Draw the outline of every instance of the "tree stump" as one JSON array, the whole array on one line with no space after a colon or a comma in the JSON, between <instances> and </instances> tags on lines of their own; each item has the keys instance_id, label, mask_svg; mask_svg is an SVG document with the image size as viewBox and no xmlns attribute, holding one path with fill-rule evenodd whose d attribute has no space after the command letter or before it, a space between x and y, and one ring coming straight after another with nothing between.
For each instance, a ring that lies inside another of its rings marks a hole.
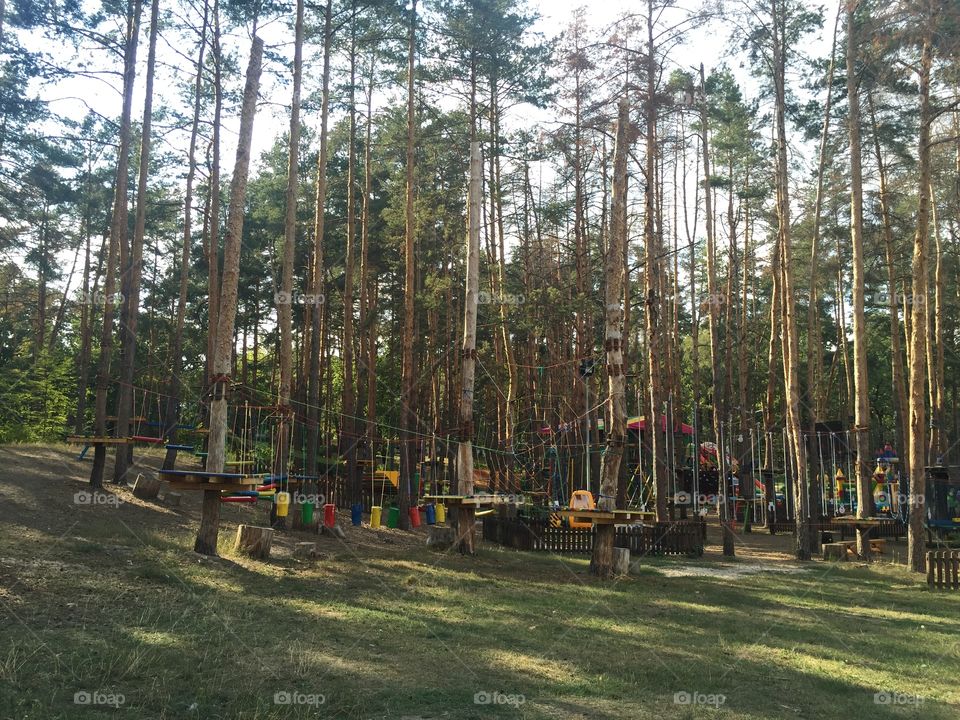
<instances>
[{"instance_id":1,"label":"tree stump","mask_svg":"<svg viewBox=\"0 0 960 720\"><path fill-rule=\"evenodd\" d=\"M133 495L140 499L149 500L153 500L157 498L159 494L161 483L158 477L154 477L148 478L142 474L138 474L133 487Z\"/></svg>"},{"instance_id":2,"label":"tree stump","mask_svg":"<svg viewBox=\"0 0 960 720\"><path fill-rule=\"evenodd\" d=\"M833 560L846 561L847 557L847 544L842 542L835 543L824 543L822 546L822 554L824 560Z\"/></svg>"},{"instance_id":3,"label":"tree stump","mask_svg":"<svg viewBox=\"0 0 960 720\"><path fill-rule=\"evenodd\" d=\"M446 526L440 526L434 525L428 527L426 546L441 550L447 550L451 548L456 540L456 536L454 528Z\"/></svg>"},{"instance_id":4,"label":"tree stump","mask_svg":"<svg viewBox=\"0 0 960 720\"><path fill-rule=\"evenodd\" d=\"M300 542L296 544L294 551L294 557L300 559L313 559L317 556L316 547L316 543L310 542Z\"/></svg>"},{"instance_id":5,"label":"tree stump","mask_svg":"<svg viewBox=\"0 0 960 720\"><path fill-rule=\"evenodd\" d=\"M613 550L613 575L626 575L629 573L630 561L630 550L627 548L615 548Z\"/></svg>"},{"instance_id":6,"label":"tree stump","mask_svg":"<svg viewBox=\"0 0 960 720\"><path fill-rule=\"evenodd\" d=\"M610 578L613 574L613 555L615 535L615 526L610 524L595 525L592 556L589 568L590 574L603 578Z\"/></svg>"},{"instance_id":7,"label":"tree stump","mask_svg":"<svg viewBox=\"0 0 960 720\"><path fill-rule=\"evenodd\" d=\"M181 503L182 499L182 494L175 492L167 492L164 497L164 503L172 507L179 507Z\"/></svg>"},{"instance_id":8,"label":"tree stump","mask_svg":"<svg viewBox=\"0 0 960 720\"><path fill-rule=\"evenodd\" d=\"M339 525L335 525L329 528L321 523L317 526L319 532L324 535L329 535L341 540L346 540L346 535L342 528Z\"/></svg>"},{"instance_id":9,"label":"tree stump","mask_svg":"<svg viewBox=\"0 0 960 720\"><path fill-rule=\"evenodd\" d=\"M270 528L248 525L239 525L234 550L242 554L259 559L265 559L269 557L274 530Z\"/></svg>"}]
</instances>

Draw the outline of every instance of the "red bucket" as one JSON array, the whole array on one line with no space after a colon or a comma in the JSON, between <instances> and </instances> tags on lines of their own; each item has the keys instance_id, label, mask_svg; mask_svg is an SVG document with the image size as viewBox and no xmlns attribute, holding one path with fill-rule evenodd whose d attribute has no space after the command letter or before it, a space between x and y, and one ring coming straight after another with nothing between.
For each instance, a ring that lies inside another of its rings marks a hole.
<instances>
[{"instance_id":1,"label":"red bucket","mask_svg":"<svg viewBox=\"0 0 960 720\"><path fill-rule=\"evenodd\" d=\"M414 506L409 509L409 515L412 528L417 528L421 526L421 521L419 509L417 506Z\"/></svg>"},{"instance_id":2,"label":"red bucket","mask_svg":"<svg viewBox=\"0 0 960 720\"><path fill-rule=\"evenodd\" d=\"M331 528L336 525L336 510L335 505L331 503L325 504L323 509L324 513L324 527Z\"/></svg>"}]
</instances>

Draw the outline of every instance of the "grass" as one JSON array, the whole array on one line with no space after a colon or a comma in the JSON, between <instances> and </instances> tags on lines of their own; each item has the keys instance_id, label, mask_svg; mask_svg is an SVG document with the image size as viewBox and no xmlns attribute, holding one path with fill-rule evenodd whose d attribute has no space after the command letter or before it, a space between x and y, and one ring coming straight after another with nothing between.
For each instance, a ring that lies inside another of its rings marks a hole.
<instances>
[{"instance_id":1,"label":"grass","mask_svg":"<svg viewBox=\"0 0 960 720\"><path fill-rule=\"evenodd\" d=\"M437 718L957 718L960 710L960 597L930 592L900 566L813 563L797 571L717 577L715 560L645 559L636 575L614 582L594 582L586 572L587 560L483 548L474 559L437 554L395 532L353 534L348 544L317 538L323 557L315 562L293 561L288 545L304 538L288 532L268 563L230 556L234 508L221 533L222 560L201 559L191 551L195 517L192 505L179 514L131 501L116 507L72 507L61 515L57 503L68 496L63 481L0 474L0 505L18 514L0 516L0 717L7 718ZM97 693L100 701L123 699L121 706L75 704L75 693ZM694 693L703 704L677 704L676 693ZM476 704L477 693L497 694L498 704ZM890 704L875 704L874 694L892 692ZM30 495L47 499L40 509L29 506ZM675 571L697 569L701 576L674 576Z\"/></svg>"}]
</instances>

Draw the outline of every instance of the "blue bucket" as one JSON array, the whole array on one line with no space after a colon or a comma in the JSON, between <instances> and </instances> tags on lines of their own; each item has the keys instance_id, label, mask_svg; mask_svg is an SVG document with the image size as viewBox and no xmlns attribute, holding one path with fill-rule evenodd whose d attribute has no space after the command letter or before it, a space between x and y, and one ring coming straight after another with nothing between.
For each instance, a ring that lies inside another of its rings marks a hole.
<instances>
[{"instance_id":1,"label":"blue bucket","mask_svg":"<svg viewBox=\"0 0 960 720\"><path fill-rule=\"evenodd\" d=\"M430 504L425 505L426 522L428 525L432 525L436 524L436 508L434 504L430 503Z\"/></svg>"},{"instance_id":2,"label":"blue bucket","mask_svg":"<svg viewBox=\"0 0 960 720\"><path fill-rule=\"evenodd\" d=\"M362 522L362 504L356 503L351 506L351 515L352 525L356 526L360 526Z\"/></svg>"}]
</instances>

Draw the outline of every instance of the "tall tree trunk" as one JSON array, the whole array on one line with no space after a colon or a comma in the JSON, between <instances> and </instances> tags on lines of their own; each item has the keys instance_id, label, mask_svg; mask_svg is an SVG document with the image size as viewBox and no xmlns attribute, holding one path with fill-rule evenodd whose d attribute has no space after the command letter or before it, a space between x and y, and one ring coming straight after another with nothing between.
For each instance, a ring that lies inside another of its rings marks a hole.
<instances>
[{"instance_id":1,"label":"tall tree trunk","mask_svg":"<svg viewBox=\"0 0 960 720\"><path fill-rule=\"evenodd\" d=\"M817 270L819 263L821 224L824 188L824 177L831 118L837 38L841 14L841 10L838 6L833 30L830 60L827 75L827 91L818 157L817 174L817 188L814 206L813 231L811 242L810 259L811 276L807 320L807 341L808 351L807 374L807 401L810 418L810 432L814 434L823 408L822 380L823 370L823 353L819 314L819 274Z\"/></svg>"},{"instance_id":2,"label":"tall tree trunk","mask_svg":"<svg viewBox=\"0 0 960 720\"><path fill-rule=\"evenodd\" d=\"M365 433L371 455L375 455L376 417L376 348L377 332L375 306L376 300L376 279L370 268L370 235L372 188L372 98L375 82L375 70L376 52L371 52L370 66L366 94L366 108L364 150L364 190L362 195L361 228L360 306L361 316L361 361L365 366L366 392L365 415L366 420Z\"/></svg>"},{"instance_id":3,"label":"tall tree trunk","mask_svg":"<svg viewBox=\"0 0 960 720\"><path fill-rule=\"evenodd\" d=\"M707 240L707 300L711 371L712 421L714 439L719 446L724 413L721 386L721 365L719 331L719 312L722 301L718 291L716 268L716 235L710 167L708 105L705 92L706 88L704 66L700 65L700 80L704 93L701 108L701 137L704 173L705 217ZM728 494L728 484L726 473L725 451L721 446L718 455L720 479L719 510L722 527L723 554L732 557L735 553L734 539L730 525Z\"/></svg>"},{"instance_id":4,"label":"tall tree trunk","mask_svg":"<svg viewBox=\"0 0 960 720\"><path fill-rule=\"evenodd\" d=\"M907 404L903 350L901 338L899 302L899 292L896 281L893 229L887 183L886 166L881 149L872 93L867 93L867 99L870 110L874 148L877 163L879 179L879 198L882 220L886 263L893 380L896 446L901 457L901 471L904 477L909 477L909 465L906 451L907 425Z\"/></svg>"},{"instance_id":5,"label":"tall tree trunk","mask_svg":"<svg viewBox=\"0 0 960 720\"><path fill-rule=\"evenodd\" d=\"M652 0L648 0L646 18L646 92L648 100L645 104L646 135L644 235L645 241L645 326L646 354L648 361L648 408L646 426L651 442L652 467L656 493L656 505L657 521L664 522L668 520L668 498L669 484L664 443L666 433L661 431L661 423L666 421L661 407L663 400L661 353L662 330L661 325L662 297L660 297L660 247L657 224L655 196L656 186L655 177L658 154L657 139L657 104L651 100L655 95L658 70L654 44L654 10ZM611 199L611 226L613 212Z\"/></svg>"},{"instance_id":6,"label":"tall tree trunk","mask_svg":"<svg viewBox=\"0 0 960 720\"><path fill-rule=\"evenodd\" d=\"M912 571L925 572L926 450L925 436L927 415L925 401L926 368L925 351L929 329L926 323L927 285L927 249L929 229L931 161L930 141L932 117L930 87L933 58L933 2L924 3L923 38L919 74L920 108L918 150L918 205L912 264L912 314L909 362L909 397L910 429L908 454L910 470L908 553Z\"/></svg>"},{"instance_id":7,"label":"tall tree trunk","mask_svg":"<svg viewBox=\"0 0 960 720\"><path fill-rule=\"evenodd\" d=\"M357 438L355 418L356 414L356 393L354 359L354 277L356 222L356 23L357 12L356 0L351 1L351 23L349 86L349 123L347 159L346 230L346 242L344 267L342 369L343 376L341 400L340 451L345 460L346 468L346 487L351 503L360 503L359 478L357 474L356 455Z\"/></svg>"},{"instance_id":8,"label":"tall tree trunk","mask_svg":"<svg viewBox=\"0 0 960 720\"><path fill-rule=\"evenodd\" d=\"M184 220L178 297L173 331L171 341L171 364L164 415L162 419L164 434L173 445L177 444L177 432L179 421L179 408L182 392L180 376L182 369L182 354L183 336L190 270L190 253L192 238L193 191L196 172L196 150L199 127L203 88L204 58L207 40L209 1L205 0L203 10L203 18L196 66L197 72L195 83L193 116L188 154L188 167L184 205ZM177 454L176 449L167 449L163 465L163 469L174 469Z\"/></svg>"},{"instance_id":9,"label":"tall tree trunk","mask_svg":"<svg viewBox=\"0 0 960 720\"><path fill-rule=\"evenodd\" d=\"M480 231L482 164L480 143L474 140L471 144L470 177L468 192L468 228L466 254L466 283L461 371L461 389L459 409L459 439L457 461L457 492L461 495L473 495L473 456L472 443L474 432L473 414L474 400L474 382L476 362L476 334L479 287ZM462 504L457 510L458 546L461 553L470 554L474 552L473 533L475 522L475 511L473 507Z\"/></svg>"},{"instance_id":10,"label":"tall tree trunk","mask_svg":"<svg viewBox=\"0 0 960 720\"><path fill-rule=\"evenodd\" d=\"M288 472L290 467L291 432L294 414L291 402L293 379L293 334L292 319L293 285L297 222L297 204L299 179L300 119L304 7L303 0L297 0L296 4L292 91L285 196L284 234L282 255L281 288L277 303L280 337L279 361L280 373L277 403L278 407L277 436L273 461L273 475L281 476ZM273 523L282 526L285 521L274 512L270 515Z\"/></svg>"},{"instance_id":11,"label":"tall tree trunk","mask_svg":"<svg viewBox=\"0 0 960 720\"><path fill-rule=\"evenodd\" d=\"M220 244L219 235L221 207L220 186L220 141L222 106L222 74L223 62L221 45L219 0L214 0L213 11L213 32L211 52L213 56L214 80L213 84L214 100L214 112L211 143L211 163L209 187L210 199L210 220L207 250L208 278L208 314L206 367L208 385L215 374L213 369L217 339L216 338L219 317L218 308L220 293L220 265L219 256Z\"/></svg>"},{"instance_id":12,"label":"tall tree trunk","mask_svg":"<svg viewBox=\"0 0 960 720\"><path fill-rule=\"evenodd\" d=\"M850 145L851 167L851 239L853 259L853 279L852 296L853 300L855 423L856 452L855 479L858 501L857 518L868 518L873 514L872 481L872 469L870 459L870 418L868 364L868 351L866 338L864 258L863 251L863 211L862 158L859 83L857 71L858 42L855 13L859 0L846 0L847 41L846 64L846 80L848 100L848 137ZM862 558L870 560L871 552L868 534L858 528L857 533L857 551Z\"/></svg>"},{"instance_id":13,"label":"tall tree trunk","mask_svg":"<svg viewBox=\"0 0 960 720\"><path fill-rule=\"evenodd\" d=\"M158 30L159 0L153 0L151 8L151 27L149 37L145 96L141 135L137 196L134 229L128 267L123 269L120 287L125 289L120 324L121 354L120 383L118 393L116 431L118 437L124 437L130 434L130 422L134 396L134 381L143 251L147 203L147 188L151 150L153 87L156 59L156 45ZM113 482L126 485L129 462L133 456L124 448L117 448Z\"/></svg>"},{"instance_id":14,"label":"tall tree trunk","mask_svg":"<svg viewBox=\"0 0 960 720\"><path fill-rule=\"evenodd\" d=\"M80 328L81 348L77 363L77 399L76 416L74 420L74 431L78 436L84 432L87 402L89 365L92 341L95 305L91 292L90 274L91 270L92 203L91 198L92 155L89 141L87 151L87 166L84 180L85 190L85 199L83 223L85 250L82 287Z\"/></svg>"},{"instance_id":15,"label":"tall tree trunk","mask_svg":"<svg viewBox=\"0 0 960 720\"><path fill-rule=\"evenodd\" d=\"M409 526L410 489L413 482L416 463L416 453L413 445L416 420L415 411L415 369L414 365L415 323L415 271L416 259L415 255L414 174L416 125L415 106L415 77L417 0L411 0L408 38L407 99L406 186L405 211L405 260L401 395L401 463L398 500L400 515L400 528L406 530Z\"/></svg>"},{"instance_id":16,"label":"tall tree trunk","mask_svg":"<svg viewBox=\"0 0 960 720\"><path fill-rule=\"evenodd\" d=\"M325 327L322 321L327 312L324 277L324 243L327 175L328 131L330 96L331 56L333 35L332 24L332 0L328 0L324 12L324 36L320 146L318 155L315 195L314 236L313 264L310 275L310 284L314 310L311 317L309 376L307 382L307 412L306 475L317 475L317 454L320 435L319 405L324 355L321 351L321 341L325 332Z\"/></svg>"},{"instance_id":17,"label":"tall tree trunk","mask_svg":"<svg viewBox=\"0 0 960 720\"><path fill-rule=\"evenodd\" d=\"M123 101L120 124L114 197L104 283L104 301L95 403L95 434L102 437L107 435L107 397L111 379L110 372L113 344L114 294L116 290L116 265L123 234L127 233L128 211L128 173L131 136L132 97L134 88L141 7L140 0L128 0L127 11L127 24L124 57ZM102 487L106 456L106 445L96 445L89 483L94 488ZM117 454L122 454L122 447Z\"/></svg>"},{"instance_id":18,"label":"tall tree trunk","mask_svg":"<svg viewBox=\"0 0 960 720\"><path fill-rule=\"evenodd\" d=\"M206 469L210 472L222 472L224 467L230 375L232 362L242 233L253 129L263 53L263 41L254 32L246 78L241 111L238 145L231 184L224 252L223 273L219 303L217 338L213 371L208 450ZM204 491L201 522L194 548L200 554L216 555L220 507L220 493L216 490Z\"/></svg>"},{"instance_id":19,"label":"tall tree trunk","mask_svg":"<svg viewBox=\"0 0 960 720\"><path fill-rule=\"evenodd\" d=\"M942 455L947 447L944 428L945 362L945 344L947 337L944 333L943 320L944 309L943 300L944 269L941 236L933 184L929 187L931 219L935 244L934 296L932 337L936 343L928 342L928 346L935 345L932 354L928 359L930 366L930 373L933 378L931 397L931 416L930 461L935 464L942 464Z\"/></svg>"},{"instance_id":20,"label":"tall tree trunk","mask_svg":"<svg viewBox=\"0 0 960 720\"><path fill-rule=\"evenodd\" d=\"M610 235L607 243L605 281L605 346L608 383L608 397L606 402L610 423L606 435L606 448L602 461L598 509L610 512L616 508L615 497L626 437L625 362L622 345L623 300L622 287L625 268L622 259L627 237L627 199L628 187L627 158L630 134L629 108L627 100L624 96L619 102L614 159L610 227ZM615 524L596 524L590 573L602 577L609 577L613 571L613 552ZM646 426L651 429L651 419Z\"/></svg>"},{"instance_id":21,"label":"tall tree trunk","mask_svg":"<svg viewBox=\"0 0 960 720\"><path fill-rule=\"evenodd\" d=\"M809 522L805 448L802 433L800 410L799 355L792 259L789 192L785 113L786 13L781 0L771 0L775 104L776 148L776 173L778 236L781 246L782 303L784 323L784 381L786 389L787 428L796 500L796 556L798 560L810 560Z\"/></svg>"}]
</instances>

